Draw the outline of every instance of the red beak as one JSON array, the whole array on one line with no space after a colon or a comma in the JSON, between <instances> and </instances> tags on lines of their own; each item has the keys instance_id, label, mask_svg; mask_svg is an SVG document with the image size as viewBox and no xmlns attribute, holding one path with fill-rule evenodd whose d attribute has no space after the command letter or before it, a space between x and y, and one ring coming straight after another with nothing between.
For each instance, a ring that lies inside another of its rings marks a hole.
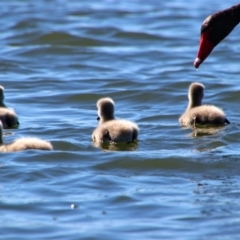
<instances>
[{"instance_id":1,"label":"red beak","mask_svg":"<svg viewBox=\"0 0 240 240\"><path fill-rule=\"evenodd\" d=\"M198 52L197 57L194 62L193 64L196 69L199 67L202 62L206 59L213 49L214 48L213 44L209 41L209 30L204 32L201 35L199 47L199 51Z\"/></svg>"}]
</instances>

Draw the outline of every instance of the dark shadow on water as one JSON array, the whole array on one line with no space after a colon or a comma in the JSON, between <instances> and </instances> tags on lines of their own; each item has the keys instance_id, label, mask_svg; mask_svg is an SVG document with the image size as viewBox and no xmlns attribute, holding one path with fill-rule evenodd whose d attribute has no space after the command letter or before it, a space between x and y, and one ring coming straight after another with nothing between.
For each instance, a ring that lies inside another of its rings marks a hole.
<instances>
[{"instance_id":1,"label":"dark shadow on water","mask_svg":"<svg viewBox=\"0 0 240 240\"><path fill-rule=\"evenodd\" d=\"M197 128L193 128L193 132L189 135L194 138L195 138L207 136L212 135L218 134L222 134L223 132L226 128L225 126L220 126L222 127L207 127Z\"/></svg>"},{"instance_id":2,"label":"dark shadow on water","mask_svg":"<svg viewBox=\"0 0 240 240\"><path fill-rule=\"evenodd\" d=\"M93 145L98 148L100 148L104 151L133 151L137 150L138 146L138 142L136 141L129 143L107 143L97 142L93 142Z\"/></svg>"}]
</instances>

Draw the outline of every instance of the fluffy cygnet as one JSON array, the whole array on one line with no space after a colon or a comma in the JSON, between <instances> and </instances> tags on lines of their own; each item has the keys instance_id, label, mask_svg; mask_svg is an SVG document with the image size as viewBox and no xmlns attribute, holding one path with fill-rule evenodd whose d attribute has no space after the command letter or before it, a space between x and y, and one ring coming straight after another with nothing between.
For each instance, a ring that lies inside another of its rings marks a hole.
<instances>
[{"instance_id":1,"label":"fluffy cygnet","mask_svg":"<svg viewBox=\"0 0 240 240\"><path fill-rule=\"evenodd\" d=\"M0 152L12 152L21 151L29 149L46 150L52 150L53 148L50 142L45 141L41 139L32 137L22 138L17 139L12 142L13 143L4 144L3 139L3 135L2 124L0 121Z\"/></svg>"},{"instance_id":2,"label":"fluffy cygnet","mask_svg":"<svg viewBox=\"0 0 240 240\"><path fill-rule=\"evenodd\" d=\"M109 142L113 143L120 142L131 142L137 139L139 131L139 129L137 125L133 122L126 120L116 120L114 117L114 101L110 98L103 98L97 101L99 126L93 131L92 137L93 141L98 142Z\"/></svg>"},{"instance_id":3,"label":"fluffy cygnet","mask_svg":"<svg viewBox=\"0 0 240 240\"><path fill-rule=\"evenodd\" d=\"M10 109L8 109L4 103L4 89L0 84L0 119L2 122L3 128L11 128L18 127L19 125L18 117L17 116L14 110Z\"/></svg>"},{"instance_id":4,"label":"fluffy cygnet","mask_svg":"<svg viewBox=\"0 0 240 240\"><path fill-rule=\"evenodd\" d=\"M189 101L188 106L185 112L179 119L180 124L183 126L189 126L191 127L213 125L222 126L226 124L230 124L223 111L217 107L212 105L202 105L202 100L204 96L204 85L200 83L196 82L193 82L189 87L188 97Z\"/></svg>"}]
</instances>

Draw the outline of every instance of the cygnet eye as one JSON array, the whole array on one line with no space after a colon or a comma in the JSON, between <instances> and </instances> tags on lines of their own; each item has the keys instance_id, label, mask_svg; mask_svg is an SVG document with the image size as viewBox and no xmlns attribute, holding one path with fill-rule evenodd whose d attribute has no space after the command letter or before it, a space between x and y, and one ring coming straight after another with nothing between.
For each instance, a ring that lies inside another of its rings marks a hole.
<instances>
[{"instance_id":1,"label":"cygnet eye","mask_svg":"<svg viewBox=\"0 0 240 240\"><path fill-rule=\"evenodd\" d=\"M99 115L97 118L98 122L100 119Z\"/></svg>"}]
</instances>

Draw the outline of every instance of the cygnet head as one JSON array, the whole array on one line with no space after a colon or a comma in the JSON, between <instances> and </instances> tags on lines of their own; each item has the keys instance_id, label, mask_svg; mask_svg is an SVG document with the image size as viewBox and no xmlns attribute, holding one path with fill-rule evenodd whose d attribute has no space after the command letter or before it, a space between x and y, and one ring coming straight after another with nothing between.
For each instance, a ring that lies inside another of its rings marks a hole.
<instances>
[{"instance_id":1,"label":"cygnet head","mask_svg":"<svg viewBox=\"0 0 240 240\"><path fill-rule=\"evenodd\" d=\"M98 112L98 116L99 124L101 124L107 121L115 119L114 118L114 101L110 98L103 98L99 100L98 100L97 104Z\"/></svg>"},{"instance_id":2,"label":"cygnet head","mask_svg":"<svg viewBox=\"0 0 240 240\"><path fill-rule=\"evenodd\" d=\"M203 105L202 104L202 100L204 96L204 88L205 88L203 84L197 82L193 82L189 87L188 96L189 102L188 109L199 106Z\"/></svg>"},{"instance_id":3,"label":"cygnet head","mask_svg":"<svg viewBox=\"0 0 240 240\"><path fill-rule=\"evenodd\" d=\"M6 105L4 103L4 87L0 85L0 107L6 107Z\"/></svg>"}]
</instances>

